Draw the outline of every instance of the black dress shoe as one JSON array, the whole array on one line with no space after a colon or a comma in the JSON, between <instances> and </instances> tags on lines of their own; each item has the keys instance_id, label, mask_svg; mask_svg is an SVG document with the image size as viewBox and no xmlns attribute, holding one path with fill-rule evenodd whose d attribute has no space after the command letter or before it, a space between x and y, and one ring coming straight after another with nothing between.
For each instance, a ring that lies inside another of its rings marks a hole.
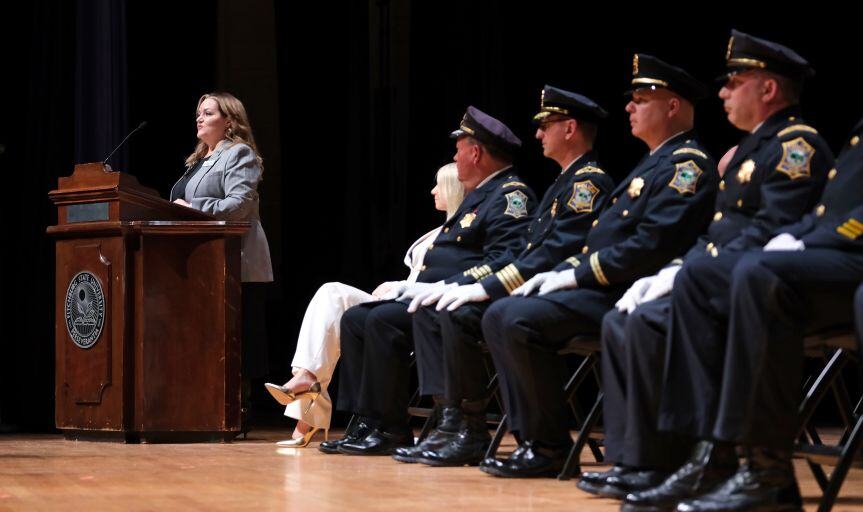
<instances>
[{"instance_id":1,"label":"black dress shoe","mask_svg":"<svg viewBox=\"0 0 863 512\"><path fill-rule=\"evenodd\" d=\"M661 484L669 477L669 473L666 471L647 469L640 469L609 477L606 481L605 485L601 487L597 494L603 497L618 499L622 499L626 496L631 493L643 491L653 488Z\"/></svg>"},{"instance_id":2,"label":"black dress shoe","mask_svg":"<svg viewBox=\"0 0 863 512\"><path fill-rule=\"evenodd\" d=\"M674 510L680 502L709 492L733 475L739 465L734 446L706 441L701 441L695 447L692 456L685 464L656 487L644 491L627 494L621 508L621 512L662 512Z\"/></svg>"},{"instance_id":3,"label":"black dress shoe","mask_svg":"<svg viewBox=\"0 0 863 512\"><path fill-rule=\"evenodd\" d=\"M565 445L558 447L546 447L535 441L526 441L504 461L485 459L480 465L480 469L486 473L501 477L522 478L547 477L556 477L561 471L565 463L571 445Z\"/></svg>"},{"instance_id":4,"label":"black dress shoe","mask_svg":"<svg viewBox=\"0 0 863 512\"><path fill-rule=\"evenodd\" d=\"M398 461L408 463L416 463L421 456L423 452L429 450L437 450L444 446L454 439L458 433L462 415L461 410L457 407L444 406L441 410L439 423L437 428L430 433L422 442L414 446L400 447L394 450L393 458Z\"/></svg>"},{"instance_id":5,"label":"black dress shoe","mask_svg":"<svg viewBox=\"0 0 863 512\"><path fill-rule=\"evenodd\" d=\"M358 442L362 440L371 433L375 429L371 425L372 421L360 420L357 425L344 435L341 439L324 441L319 444L318 449L322 452L328 454L339 454L338 448L341 444Z\"/></svg>"},{"instance_id":6,"label":"black dress shoe","mask_svg":"<svg viewBox=\"0 0 863 512\"><path fill-rule=\"evenodd\" d=\"M484 413L465 413L457 436L448 443L436 450L424 450L418 461L428 465L441 467L448 466L474 466L479 464L483 459L491 441L491 437L486 426Z\"/></svg>"},{"instance_id":7,"label":"black dress shoe","mask_svg":"<svg viewBox=\"0 0 863 512\"><path fill-rule=\"evenodd\" d=\"M400 447L411 446L413 443L413 437L410 431L394 434L383 431L379 429L376 429L363 439L355 442L345 443L338 446L338 452L343 454L352 455L392 455L395 449Z\"/></svg>"},{"instance_id":8,"label":"black dress shoe","mask_svg":"<svg viewBox=\"0 0 863 512\"><path fill-rule=\"evenodd\" d=\"M580 476L577 484L577 488L592 494L598 495L601 488L605 486L607 478L622 474L633 470L629 467L621 464L617 464L608 470L603 472L583 472Z\"/></svg>"},{"instance_id":9,"label":"black dress shoe","mask_svg":"<svg viewBox=\"0 0 863 512\"><path fill-rule=\"evenodd\" d=\"M802 511L802 502L791 461L791 452L783 453L770 450L755 449L747 456L747 463L732 477L722 485L712 492L697 498L681 502L677 507L677 512L723 512L780 511L784 512Z\"/></svg>"}]
</instances>

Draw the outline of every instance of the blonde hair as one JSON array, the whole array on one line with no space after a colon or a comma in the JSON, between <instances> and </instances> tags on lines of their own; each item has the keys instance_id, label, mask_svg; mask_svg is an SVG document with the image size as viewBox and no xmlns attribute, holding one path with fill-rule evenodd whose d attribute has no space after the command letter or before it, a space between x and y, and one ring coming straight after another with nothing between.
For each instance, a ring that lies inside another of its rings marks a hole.
<instances>
[{"instance_id":1,"label":"blonde hair","mask_svg":"<svg viewBox=\"0 0 863 512\"><path fill-rule=\"evenodd\" d=\"M248 145L254 151L261 173L263 173L262 159L257 148L245 108L241 101L230 93L224 92L211 92L201 96L196 106L196 116L199 111L202 103L208 99L213 99L217 104L221 115L227 118L231 123L224 136L231 144L242 143ZM207 154L208 146L204 142L199 140L193 153L188 156L185 161L186 166L190 167Z\"/></svg>"},{"instance_id":2,"label":"blonde hair","mask_svg":"<svg viewBox=\"0 0 863 512\"><path fill-rule=\"evenodd\" d=\"M449 163L440 168L437 172L436 179L441 192L442 192L446 201L446 207L447 219L453 216L462 202L464 197L464 185L458 180L457 167L455 163Z\"/></svg>"}]
</instances>

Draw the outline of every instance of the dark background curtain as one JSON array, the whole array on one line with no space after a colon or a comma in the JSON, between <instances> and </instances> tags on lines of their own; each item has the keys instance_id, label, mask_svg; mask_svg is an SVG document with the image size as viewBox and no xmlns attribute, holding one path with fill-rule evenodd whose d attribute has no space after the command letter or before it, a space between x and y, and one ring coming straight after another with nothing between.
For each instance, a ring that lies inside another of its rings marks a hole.
<instances>
[{"instance_id":1,"label":"dark background curtain","mask_svg":"<svg viewBox=\"0 0 863 512\"><path fill-rule=\"evenodd\" d=\"M540 194L556 175L555 164L542 158L530 120L538 107L540 89L547 83L591 95L612 114L599 133L598 148L604 168L618 179L625 176L646 149L629 135L623 92L629 82L633 52L651 53L686 68L708 84L722 72L728 35L732 27L787 44L809 59L818 72L804 95L804 115L837 151L863 110L858 91L862 72L854 57L860 47L855 15L827 10L722 11L705 7L655 12L612 5L588 8L582 3L419 2L378 0L349 3L201 0L166 4L120 0L37 1L10 3L0 21L4 109L0 132L0 161L9 199L5 203L5 331L0 348L0 421L29 431L53 428L53 242L43 233L57 218L46 193L79 162L100 160L141 120L149 123L110 162L115 169L130 173L166 197L194 143L194 108L201 93L224 89L235 93L246 104L265 164L261 195L262 219L273 253L276 281L270 288L267 308L272 381L287 378L297 330L308 300L322 282L337 280L367 289L384 280L404 277L403 252L416 237L443 221L429 194L437 168L452 160L453 144L447 137L470 103L504 121L525 141L518 163L523 178ZM720 101L714 95L697 108L697 130L717 159L742 136L726 122ZM279 414L256 385L256 410Z\"/></svg>"}]
</instances>

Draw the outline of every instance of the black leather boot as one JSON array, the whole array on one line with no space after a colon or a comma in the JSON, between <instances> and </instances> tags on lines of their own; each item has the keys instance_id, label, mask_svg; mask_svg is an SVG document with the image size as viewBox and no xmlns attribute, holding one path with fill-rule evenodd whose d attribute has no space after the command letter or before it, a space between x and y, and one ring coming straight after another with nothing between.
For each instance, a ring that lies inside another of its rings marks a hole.
<instances>
[{"instance_id":1,"label":"black leather boot","mask_svg":"<svg viewBox=\"0 0 863 512\"><path fill-rule=\"evenodd\" d=\"M762 448L747 449L747 461L736 474L713 492L694 499L681 502L677 508L677 512L696 512L707 511L712 512L765 511L802 511L802 502L791 459L791 451L781 451Z\"/></svg>"},{"instance_id":2,"label":"black leather boot","mask_svg":"<svg viewBox=\"0 0 863 512\"><path fill-rule=\"evenodd\" d=\"M321 452L329 454L338 454L338 448L341 444L357 442L363 439L373 432L377 425L377 421L369 418L361 417L355 423L344 435L341 439L324 441L319 444L318 448Z\"/></svg>"},{"instance_id":3,"label":"black leather boot","mask_svg":"<svg viewBox=\"0 0 863 512\"><path fill-rule=\"evenodd\" d=\"M439 449L455 438L458 434L462 417L462 412L460 408L455 406L441 405L439 408L439 418L437 426L423 441L418 444L413 446L397 448L394 452L393 458L398 461L409 463L416 463L424 451Z\"/></svg>"},{"instance_id":4,"label":"black leather boot","mask_svg":"<svg viewBox=\"0 0 863 512\"><path fill-rule=\"evenodd\" d=\"M733 446L729 444L709 441L700 441L694 448L693 454L687 462L658 486L641 492L631 493L626 496L621 508L621 512L658 512L674 510L680 502L709 492L733 475L738 466L738 459Z\"/></svg>"},{"instance_id":5,"label":"black leather boot","mask_svg":"<svg viewBox=\"0 0 863 512\"><path fill-rule=\"evenodd\" d=\"M423 451L417 461L428 465L437 466L452 466L477 465L484 457L491 440L485 421L485 411L488 400L464 400L462 404L462 415L461 424L457 435L447 443L437 448Z\"/></svg>"},{"instance_id":6,"label":"black leather boot","mask_svg":"<svg viewBox=\"0 0 863 512\"><path fill-rule=\"evenodd\" d=\"M654 488L662 483L670 476L670 472L657 469L644 468L640 468L621 474L610 476L596 494L606 498L622 499L629 494Z\"/></svg>"}]
</instances>

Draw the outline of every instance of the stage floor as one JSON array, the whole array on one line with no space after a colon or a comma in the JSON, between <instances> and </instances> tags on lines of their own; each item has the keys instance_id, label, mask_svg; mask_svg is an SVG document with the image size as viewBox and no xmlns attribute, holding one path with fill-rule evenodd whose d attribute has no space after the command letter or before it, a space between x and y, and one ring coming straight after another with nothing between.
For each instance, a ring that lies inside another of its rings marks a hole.
<instances>
[{"instance_id":1,"label":"stage floor","mask_svg":"<svg viewBox=\"0 0 863 512\"><path fill-rule=\"evenodd\" d=\"M228 444L140 445L67 441L57 435L0 435L0 510L60 510L187 511L282 510L325 511L398 510L451 512L455 510L521 510L618 511L619 502L590 496L575 488L576 481L499 479L486 475L475 468L434 468L419 464L403 464L386 457L354 457L319 453L316 442L306 449L278 449L273 443L290 435L288 430L254 430L247 439ZM863 471L851 470L834 511L863 510ZM817 509L818 488L804 462L797 461L797 469L807 511ZM584 468L604 468L585 454ZM502 448L510 452L513 441L509 437Z\"/></svg>"}]
</instances>

